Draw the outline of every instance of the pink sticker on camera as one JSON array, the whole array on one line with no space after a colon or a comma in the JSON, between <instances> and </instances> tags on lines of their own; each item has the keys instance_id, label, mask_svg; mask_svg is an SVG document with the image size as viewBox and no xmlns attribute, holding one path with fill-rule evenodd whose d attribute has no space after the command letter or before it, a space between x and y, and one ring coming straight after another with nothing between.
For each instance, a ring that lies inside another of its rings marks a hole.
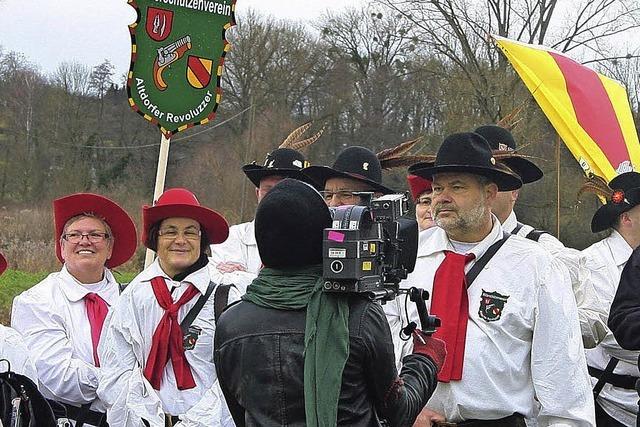
<instances>
[{"instance_id":1,"label":"pink sticker on camera","mask_svg":"<svg viewBox=\"0 0 640 427\"><path fill-rule=\"evenodd\" d=\"M327 236L329 240L339 242L343 242L345 238L345 237L344 233L342 233L334 231L329 231Z\"/></svg>"}]
</instances>

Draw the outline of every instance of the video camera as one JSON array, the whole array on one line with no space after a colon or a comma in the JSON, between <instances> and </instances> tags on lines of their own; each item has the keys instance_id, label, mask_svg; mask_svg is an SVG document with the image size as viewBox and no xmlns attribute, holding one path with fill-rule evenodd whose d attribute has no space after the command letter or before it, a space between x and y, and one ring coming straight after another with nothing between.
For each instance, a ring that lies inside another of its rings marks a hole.
<instances>
[{"instance_id":1,"label":"video camera","mask_svg":"<svg viewBox=\"0 0 640 427\"><path fill-rule=\"evenodd\" d=\"M324 291L329 292L362 294L372 300L390 301L400 294L405 293L416 303L424 332L431 333L440 325L439 319L428 315L425 303L429 296L427 291L417 288L401 289L398 284L414 270L418 246L418 225L415 219L404 217L409 209L407 194L391 194L372 199L373 193L364 192L357 194L370 200L365 206L350 205L331 208L333 218L332 227L324 230L323 249L323 265Z\"/></svg>"}]
</instances>

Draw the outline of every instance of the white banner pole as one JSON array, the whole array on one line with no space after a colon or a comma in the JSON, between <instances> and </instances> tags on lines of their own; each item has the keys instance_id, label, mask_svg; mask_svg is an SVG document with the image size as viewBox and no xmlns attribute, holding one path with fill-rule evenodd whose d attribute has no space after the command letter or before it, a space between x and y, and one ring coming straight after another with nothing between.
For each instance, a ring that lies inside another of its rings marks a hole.
<instances>
[{"instance_id":1,"label":"white banner pole","mask_svg":"<svg viewBox=\"0 0 640 427\"><path fill-rule=\"evenodd\" d=\"M170 138L166 138L164 134L162 134L160 148L154 193L152 204L154 205L164 190L165 181L168 158L170 143ZM155 252L147 248L146 252L144 268L146 269L154 260L155 256Z\"/></svg>"}]
</instances>

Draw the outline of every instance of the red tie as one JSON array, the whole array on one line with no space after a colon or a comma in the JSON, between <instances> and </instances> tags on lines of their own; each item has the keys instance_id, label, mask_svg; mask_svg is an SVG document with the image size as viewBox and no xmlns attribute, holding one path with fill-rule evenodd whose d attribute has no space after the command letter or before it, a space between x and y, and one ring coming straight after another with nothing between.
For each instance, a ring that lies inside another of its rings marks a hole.
<instances>
[{"instance_id":1,"label":"red tie","mask_svg":"<svg viewBox=\"0 0 640 427\"><path fill-rule=\"evenodd\" d=\"M90 326L92 342L94 363L96 367L100 367L97 349L99 342L101 333L105 319L108 313L108 305L97 293L89 293L84 296L85 305Z\"/></svg>"},{"instance_id":2,"label":"red tie","mask_svg":"<svg viewBox=\"0 0 640 427\"><path fill-rule=\"evenodd\" d=\"M183 334L177 318L179 309L200 292L191 284L176 303L174 303L163 277L156 277L151 280L152 288L158 303L165 311L154 333L150 353L143 373L155 390L160 390L164 369L169 359L171 359L178 389L183 390L194 388L195 382L189 365L186 359L183 344Z\"/></svg>"},{"instance_id":3,"label":"red tie","mask_svg":"<svg viewBox=\"0 0 640 427\"><path fill-rule=\"evenodd\" d=\"M468 315L468 300L466 278L464 270L466 263L474 259L473 253L466 255L445 251L445 258L435 273L431 307L432 314L438 316L441 320L441 327L437 329L434 336L443 340L446 345L447 353L444 364L438 376L438 381L447 382L454 380L460 380L462 376Z\"/></svg>"}]
</instances>

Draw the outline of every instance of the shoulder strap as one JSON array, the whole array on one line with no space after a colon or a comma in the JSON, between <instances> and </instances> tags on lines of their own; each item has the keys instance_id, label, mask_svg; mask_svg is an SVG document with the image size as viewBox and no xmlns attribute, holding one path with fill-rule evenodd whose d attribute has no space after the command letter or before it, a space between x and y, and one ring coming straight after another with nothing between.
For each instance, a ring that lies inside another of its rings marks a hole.
<instances>
[{"instance_id":1,"label":"shoulder strap","mask_svg":"<svg viewBox=\"0 0 640 427\"><path fill-rule=\"evenodd\" d=\"M467 283L467 288L469 288L475 279L490 260L511 235L510 233L504 232L502 238L491 245L487 250L474 264L466 275Z\"/></svg>"},{"instance_id":2,"label":"shoulder strap","mask_svg":"<svg viewBox=\"0 0 640 427\"><path fill-rule=\"evenodd\" d=\"M542 235L548 232L541 230L534 229L530 231L525 237L526 238L533 241L538 242L541 235Z\"/></svg>"},{"instance_id":3,"label":"shoulder strap","mask_svg":"<svg viewBox=\"0 0 640 427\"><path fill-rule=\"evenodd\" d=\"M520 230L521 230L524 225L518 221L516 227L512 230L511 234L516 235L517 235Z\"/></svg>"},{"instance_id":4,"label":"shoulder strap","mask_svg":"<svg viewBox=\"0 0 640 427\"><path fill-rule=\"evenodd\" d=\"M229 291L233 285L230 284L226 285L219 285L215 291L214 300L214 315L216 324L221 315L228 304Z\"/></svg>"},{"instance_id":5,"label":"shoulder strap","mask_svg":"<svg viewBox=\"0 0 640 427\"><path fill-rule=\"evenodd\" d=\"M207 301L211 295L216 285L214 282L210 281L208 286L206 292L199 297L196 303L189 311L183 319L180 325L183 334L187 333L191 325L204 306Z\"/></svg>"},{"instance_id":6,"label":"shoulder strap","mask_svg":"<svg viewBox=\"0 0 640 427\"><path fill-rule=\"evenodd\" d=\"M593 388L593 392L594 398L597 398L605 384L608 382L610 376L613 372L619 361L620 360L614 357L611 357L606 367L597 381Z\"/></svg>"}]
</instances>

